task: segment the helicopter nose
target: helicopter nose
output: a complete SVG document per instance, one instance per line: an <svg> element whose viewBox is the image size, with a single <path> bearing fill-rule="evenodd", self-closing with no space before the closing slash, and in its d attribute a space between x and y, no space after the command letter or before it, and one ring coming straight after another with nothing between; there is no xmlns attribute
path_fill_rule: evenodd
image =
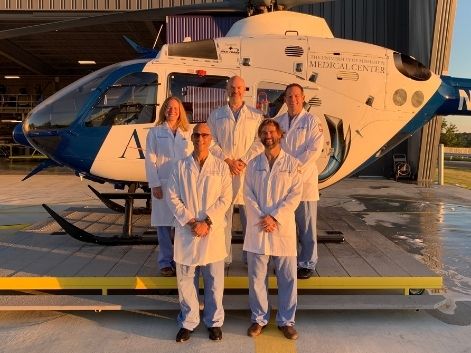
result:
<svg viewBox="0 0 471 353"><path fill-rule="evenodd" d="M17 124L14 129L12 135L15 142L22 145L29 147L31 147L31 146L25 135L23 131L23 124L21 123L19 124Z"/></svg>

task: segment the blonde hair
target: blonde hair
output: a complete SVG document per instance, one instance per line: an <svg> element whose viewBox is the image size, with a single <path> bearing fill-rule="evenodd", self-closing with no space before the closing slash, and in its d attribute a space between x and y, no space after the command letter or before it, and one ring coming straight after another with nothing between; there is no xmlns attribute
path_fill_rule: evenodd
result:
<svg viewBox="0 0 471 353"><path fill-rule="evenodd" d="M166 98L161 107L159 112L159 116L156 125L161 125L166 122L166 118L165 113L170 101L173 100L177 102L179 106L179 111L178 126L181 130L186 131L188 131L190 126L185 109L182 102L179 98L174 96L169 96L171 97Z"/></svg>

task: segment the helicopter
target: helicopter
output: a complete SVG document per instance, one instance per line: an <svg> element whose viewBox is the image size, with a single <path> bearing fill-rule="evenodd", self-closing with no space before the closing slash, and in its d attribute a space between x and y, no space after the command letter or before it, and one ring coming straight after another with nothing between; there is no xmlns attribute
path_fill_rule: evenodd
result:
<svg viewBox="0 0 471 353"><path fill-rule="evenodd" d="M266 0L256 5L250 1L245 6L249 16L235 23L225 37L163 45L159 52L151 57L117 63L87 75L51 96L33 109L23 123L14 130L14 137L17 142L32 146L49 158L29 174L25 179L50 166L63 166L73 169L77 175L96 182L113 184L117 187L128 187L128 192L101 194L90 186L92 190L109 208L125 213L124 233L111 237L94 235L76 227L47 206L43 206L68 234L82 241L110 245L155 243L157 239L145 239L132 235L132 215L149 210L134 208L134 199L149 199L149 192L135 192L139 188L147 191L144 161L147 132L154 126L161 102L168 96L177 96L182 100L191 123L204 122L212 109L224 104L227 100L225 89L229 78L235 75L243 77L246 83L245 102L258 108L268 119L284 113L283 94L287 84L296 83L305 89L305 109L319 117L324 135L324 145L318 164L320 189L328 187L348 176L360 167L379 158L412 134L436 115L471 115L471 80L436 75L414 58L376 45L336 38L323 18L286 10L300 2L288 1L282 5ZM226 1L215 6L220 10L225 7L240 10L240 2ZM38 30L49 30L54 24L38 25ZM116 203L111 199L125 199L125 207ZM136 14L126 13L128 17Z"/></svg>

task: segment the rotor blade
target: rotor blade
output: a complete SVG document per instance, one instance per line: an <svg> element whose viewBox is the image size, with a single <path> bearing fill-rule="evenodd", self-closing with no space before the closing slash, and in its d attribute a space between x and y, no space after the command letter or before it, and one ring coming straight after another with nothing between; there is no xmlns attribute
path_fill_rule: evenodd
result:
<svg viewBox="0 0 471 353"><path fill-rule="evenodd" d="M186 14L187 13L210 14L215 12L218 13L237 13L241 12L240 5L236 8L227 3L208 3L196 5L187 5L178 7L160 8L122 12L116 12L104 15L93 15L90 17L78 18L28 26L0 31L0 39L6 39L19 37L29 35L89 26L99 25L118 22L137 21L165 21L166 16Z"/></svg>

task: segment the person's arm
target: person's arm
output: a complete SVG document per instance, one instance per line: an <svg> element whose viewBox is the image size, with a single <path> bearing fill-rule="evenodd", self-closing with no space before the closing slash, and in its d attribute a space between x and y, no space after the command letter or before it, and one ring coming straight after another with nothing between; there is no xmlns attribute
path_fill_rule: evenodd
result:
<svg viewBox="0 0 471 353"><path fill-rule="evenodd" d="M259 154L264 150L264 148L258 136L258 127L261 123L264 117L260 114L252 112L249 112L249 114L252 114L257 117L257 121L258 121L256 130L254 135L254 139L250 147L247 151L240 159L245 165L247 165L249 161Z"/></svg>
<svg viewBox="0 0 471 353"><path fill-rule="evenodd" d="M218 133L216 123L217 113L218 109L211 111L210 115L207 120L207 123L210 129L212 137L212 144L210 148L211 153L218 158L224 160L228 158L224 153L221 146L221 143L218 138Z"/></svg>
<svg viewBox="0 0 471 353"><path fill-rule="evenodd" d="M306 138L307 142L303 149L298 150L295 156L300 162L303 170L305 165L308 165L311 163L316 163L317 159L320 157L324 143L324 137L320 123L314 116L308 124L308 129Z"/></svg>
<svg viewBox="0 0 471 353"><path fill-rule="evenodd" d="M227 211L231 205L233 196L232 189L232 180L231 175L229 171L229 167L224 164L223 167L221 184L221 188L219 196L213 204L206 210L206 214L209 218L211 223L217 219L223 219Z"/></svg>
<svg viewBox="0 0 471 353"><path fill-rule="evenodd" d="M261 190L255 190L254 173L255 166L255 162L249 164L247 168L247 172L245 176L244 181L243 195L246 211L248 213L250 212L255 214L259 218L264 215L258 203L255 191L261 192Z"/></svg>
<svg viewBox="0 0 471 353"><path fill-rule="evenodd" d="M300 169L300 166L297 162L292 173L292 181L291 185L287 191L286 195L278 204L275 210L270 214L278 223L283 224L285 221L287 215L292 215L295 211L300 203L303 189L302 180Z"/></svg>
<svg viewBox="0 0 471 353"><path fill-rule="evenodd" d="M172 213L181 226L190 225L191 227L191 222L195 221L194 217L186 207L182 200L181 189L179 183L179 175L181 163L179 162L172 171L169 177L168 184L168 191L166 194L166 200L169 207Z"/></svg>
<svg viewBox="0 0 471 353"><path fill-rule="evenodd" d="M145 159L146 177L150 188L159 187L161 186L161 182L158 175L157 158L158 153L157 150L157 143L155 135L153 132L153 129L150 129L147 136L146 144Z"/></svg>

